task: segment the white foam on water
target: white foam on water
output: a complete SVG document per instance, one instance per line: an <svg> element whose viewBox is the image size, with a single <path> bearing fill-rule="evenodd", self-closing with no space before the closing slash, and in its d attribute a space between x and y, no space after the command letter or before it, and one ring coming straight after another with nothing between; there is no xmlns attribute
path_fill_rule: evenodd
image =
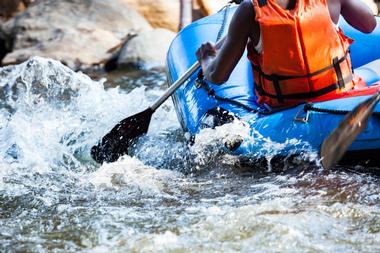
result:
<svg viewBox="0 0 380 253"><path fill-rule="evenodd" d="M94 81L82 73L76 73L54 60L36 57L23 64L0 69L0 203L0 251L71 252L320 252L379 252L379 203L380 199L379 182L375 177L339 171L326 173L318 169L297 171L279 175L271 174L242 176L231 172L236 168L237 158L223 151L225 136L238 134L251 141L261 142L269 160L281 150L292 147L307 148L306 144L293 140L282 143L275 143L250 129L243 123L238 121L213 129L204 129L196 136L194 146L187 145L179 128L172 103L169 99L153 116L149 133L137 144L135 157L126 155L116 162L102 165L94 164L89 155L89 149L119 121L146 108L164 92L162 80L155 87L138 84L129 89L117 87L105 89L104 80ZM181 173L181 166L189 166L198 173L188 175ZM306 151L301 155L314 160L314 154Z"/></svg>
<svg viewBox="0 0 380 253"><path fill-rule="evenodd" d="M276 197L267 193L267 199L257 202L253 200L252 204L247 203L238 207L226 205L192 207L191 213L197 213L196 219L187 218L190 222L183 226L179 225L174 232L168 231L161 233L145 233L129 234L129 241L118 240L118 246L112 252L134 251L147 252L171 252L175 251L182 252L250 252L254 250L260 252L334 252L335 250L349 252L356 252L361 249L370 252L376 252L379 238L377 233L363 234L356 236L354 231L361 233L360 225L356 228L351 226L360 217L367 220L374 216L372 210L365 211L365 206L358 205L348 206L336 204L331 207L314 203L312 199L304 199L298 190L287 190ZM335 216L340 212L344 212L345 216ZM352 215L353 209L356 214Z"/></svg>
<svg viewBox="0 0 380 253"><path fill-rule="evenodd" d="M235 120L231 123L225 124L221 126L218 126L213 129L209 128L202 129L195 137L194 144L189 147L189 150L194 158L195 164L198 165L194 168L200 170L211 163L215 162L221 159L227 154L225 146L225 142L230 138L231 139L236 138L238 134L238 136L246 139L250 138L249 132L250 132L248 125L238 120ZM232 159L226 159L231 161L234 158L228 157Z"/></svg>
<svg viewBox="0 0 380 253"><path fill-rule="evenodd" d="M64 165L68 167L82 167L81 161L92 160L89 156L89 149L120 120L143 109L157 97L160 92L157 88L147 91L144 86L138 87L127 93L117 87L104 90L104 80L94 81L84 74L76 73L54 60L35 57L25 63L15 66L3 68L1 74L2 78L0 85L6 94L1 116L3 118L0 134L6 142L2 142L2 157L7 160L14 158L14 162L25 168L33 168L41 173L49 170L53 167ZM156 117L167 117L166 124L173 128L178 123L173 116L169 117L164 115L172 109L169 103L158 111ZM153 120L152 129L156 132L164 129L163 123Z"/></svg>
<svg viewBox="0 0 380 253"><path fill-rule="evenodd" d="M242 138L244 141L244 145L252 148L252 152L245 155L247 158L256 159L264 157L268 162L267 165L268 166L267 171L271 173L272 169L271 160L278 155L285 155L286 158L296 153L299 161L315 162L317 166L320 166L320 161L318 152L311 147L308 143L297 139L286 139L284 143L273 142L270 138L262 136L257 130L251 129L247 123L236 119L231 123L226 124L213 128L206 128L201 130L195 137L194 145L190 146L189 150L193 156L196 164L196 169L200 170L210 164L219 161L221 161L232 165L238 163L238 158L233 156L229 156L225 144L227 140L232 140L235 138Z"/></svg>
<svg viewBox="0 0 380 253"><path fill-rule="evenodd" d="M99 188L130 189L144 193L153 195L162 194L169 190L168 188L178 182L182 175L178 172L166 170L159 170L145 165L140 161L127 155L125 155L116 162L102 165L97 171L90 174L82 179L84 183L90 183Z"/></svg>

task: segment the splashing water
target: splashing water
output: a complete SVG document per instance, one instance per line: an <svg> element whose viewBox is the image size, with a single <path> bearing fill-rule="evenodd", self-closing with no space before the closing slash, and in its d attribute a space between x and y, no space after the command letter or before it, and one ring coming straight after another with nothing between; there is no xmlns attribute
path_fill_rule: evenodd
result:
<svg viewBox="0 0 380 253"><path fill-rule="evenodd" d="M114 87L103 80L95 81L83 74L74 72L56 61L36 57L22 64L0 69L0 248L0 252L254 252L380 252L380 182L376 176L341 170L327 172L314 165L300 163L280 174L270 173L265 168L264 173L243 173L241 160L222 151L224 137L237 132L248 135L252 131L239 121L213 129L204 129L195 139L194 145L188 145L186 135L179 128L171 101L166 102L154 115L149 133L138 141L131 157L127 155L116 162L99 166L90 158L89 149L120 120L145 108L163 92L165 82L162 73L153 73L136 78L123 76L120 86ZM254 134L253 141L261 141L269 159L280 149L290 146L302 147L305 151L302 158L315 159L315 153L309 151L306 144L291 140L284 144L276 143Z"/></svg>

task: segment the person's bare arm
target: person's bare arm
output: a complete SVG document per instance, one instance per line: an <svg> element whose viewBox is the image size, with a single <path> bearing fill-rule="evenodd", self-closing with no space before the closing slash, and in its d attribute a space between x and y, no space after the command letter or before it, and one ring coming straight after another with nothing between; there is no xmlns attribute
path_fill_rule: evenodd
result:
<svg viewBox="0 0 380 253"><path fill-rule="evenodd" d="M376 20L371 10L365 3L360 0L341 0L341 13L345 20L352 26L360 31L364 33L370 33L375 29L376 25Z"/></svg>
<svg viewBox="0 0 380 253"><path fill-rule="evenodd" d="M248 39L250 36L254 19L254 12L253 7L250 1L244 1L237 9L231 21L229 28L228 33L221 44L220 48L215 46L209 42L202 45L196 52L197 57L200 62L205 78L209 81L219 84L223 83L228 80L229 77L244 52Z"/></svg>

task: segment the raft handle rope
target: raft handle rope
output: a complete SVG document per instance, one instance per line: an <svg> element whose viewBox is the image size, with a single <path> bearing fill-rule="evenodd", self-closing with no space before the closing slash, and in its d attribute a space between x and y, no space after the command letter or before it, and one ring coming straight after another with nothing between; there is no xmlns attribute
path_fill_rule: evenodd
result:
<svg viewBox="0 0 380 253"><path fill-rule="evenodd" d="M224 10L223 19L221 26L217 35L217 37L216 41L219 41L223 34L225 30L226 23L227 17L228 19L229 7L232 6L230 5L236 1L233 0L231 1L229 1L225 6L221 8L218 12L220 12Z"/></svg>
<svg viewBox="0 0 380 253"><path fill-rule="evenodd" d="M257 113L261 115L270 115L282 111L294 108L304 104L304 107L297 113L295 117L295 121L300 122L307 123L310 118L310 112L326 113L338 115L344 115L352 111L350 110L328 109L324 108L320 108L316 107L313 103L309 102L303 103L299 103L294 105L272 109L268 110L269 109L263 107L255 108L249 107L249 106L235 100L229 98L223 97L217 95L214 89L209 86L204 79L202 71L198 71L198 76L195 82L195 86L198 88L203 88L207 93L211 97L212 97L221 102L224 102L232 104L244 109L250 112ZM380 116L380 111L374 111L372 115Z"/></svg>
<svg viewBox="0 0 380 253"><path fill-rule="evenodd" d="M310 112L309 111L322 113L326 113L340 115L344 115L352 111L350 110L330 109L322 108L315 107L313 103L306 103L303 109L305 113L306 112ZM373 115L380 116L380 111L375 111L374 110Z"/></svg>
<svg viewBox="0 0 380 253"><path fill-rule="evenodd" d="M217 12L220 12L224 10L224 12L223 21L220 29L218 33L216 41L219 41L225 30L226 22L229 12L229 10L230 6L234 3L238 5L244 1L242 0L232 0L230 1Z"/></svg>
<svg viewBox="0 0 380 253"><path fill-rule="evenodd" d="M207 93L210 97L212 97L221 102L226 102L235 105L244 109L250 112L259 113L261 112L261 110L255 109L248 106L235 100L229 98L223 97L217 95L214 89L213 89L208 85L204 79L202 71L199 71L198 76L195 82L195 86L198 88L203 88Z"/></svg>
<svg viewBox="0 0 380 253"><path fill-rule="evenodd" d="M237 106L250 112L257 113L261 115L270 115L278 112L283 111L294 108L304 103L278 108L273 109L273 108L269 109L265 107L263 107L253 108L240 102L230 98L222 97L216 94L215 90L211 88L209 84L204 80L204 76L201 70L198 72L198 76L195 81L195 85L199 90L199 88L203 88L207 93L210 97L212 97L218 101L222 103L223 102L231 104Z"/></svg>

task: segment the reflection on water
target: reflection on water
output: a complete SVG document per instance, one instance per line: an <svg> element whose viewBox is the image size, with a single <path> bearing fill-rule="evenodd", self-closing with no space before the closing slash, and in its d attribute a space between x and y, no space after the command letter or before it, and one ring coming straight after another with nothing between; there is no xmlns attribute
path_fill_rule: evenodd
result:
<svg viewBox="0 0 380 253"><path fill-rule="evenodd" d="M0 69L0 139L0 252L261 252L380 252L380 184L378 176L341 168L333 171L323 171L317 166L303 161L316 156L311 152L305 152L303 157L294 159L291 165L279 162L274 165L279 173L268 172L268 167L261 167L225 153L221 148L224 136L234 131L244 132L244 125L239 122L213 130L204 129L191 147L187 143L187 136L180 130L171 101L166 102L154 115L148 135L138 141L130 156L125 156L117 162L100 166L93 162L89 155L89 148L114 125L120 120L145 108L160 95L165 87L164 75L160 73L118 77L111 84L92 80L82 74L73 72L55 61L35 57L25 64ZM273 142L272 147L282 147Z"/></svg>

